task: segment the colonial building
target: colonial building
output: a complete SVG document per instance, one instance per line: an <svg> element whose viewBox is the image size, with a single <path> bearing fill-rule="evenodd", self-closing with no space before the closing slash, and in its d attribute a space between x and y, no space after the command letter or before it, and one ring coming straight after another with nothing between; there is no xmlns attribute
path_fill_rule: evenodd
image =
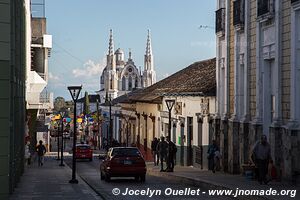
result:
<svg viewBox="0 0 300 200"><path fill-rule="evenodd" d="M102 73L100 80L100 89L99 93L102 98L100 99L104 99L107 94L113 99L117 97L127 93L135 89L148 87L156 82L156 74L154 68L153 56L152 51L150 32L148 29L145 57L144 55L144 70L138 69L133 60L131 50L129 52L129 56L127 61L125 61L124 56L124 51L119 48L115 51L114 50L113 33L111 29L110 31L109 46L108 50L106 66Z"/></svg>
<svg viewBox="0 0 300 200"><path fill-rule="evenodd" d="M272 157L280 175L285 178L290 178L300 170L300 125L300 79L298 42L299 32L300 1L292 0L217 0L218 7L216 13L217 57L217 68L216 72L217 82L217 114L215 118L215 134L221 147L223 155L223 169L232 173L240 173L242 164L249 161L250 151L254 143L264 134L268 137L272 150Z"/></svg>
<svg viewBox="0 0 300 200"><path fill-rule="evenodd" d="M178 146L177 157L177 164L188 166L196 166L207 170L207 163L206 154L208 145L213 138L212 116L215 112L215 89L216 85L215 78L215 59L210 59L195 63L145 89L137 90L122 96L114 100L112 110L113 120L114 137L122 143L131 145L132 144L137 145L148 160L152 160L151 151L151 142L154 137L158 138L162 136L167 136L169 132L169 118L168 111L165 100L170 99L175 100L175 104L171 114L171 140Z"/></svg>

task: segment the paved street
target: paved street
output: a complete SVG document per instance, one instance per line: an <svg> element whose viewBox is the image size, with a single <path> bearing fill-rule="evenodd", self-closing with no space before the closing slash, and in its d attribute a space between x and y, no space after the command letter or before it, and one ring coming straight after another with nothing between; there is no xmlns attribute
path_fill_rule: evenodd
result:
<svg viewBox="0 0 300 200"><path fill-rule="evenodd" d="M147 190L147 188L154 190L162 190L162 195L154 196L150 199L213 199L230 199L225 197L210 197L207 195L202 194L202 191L205 191L205 188L199 188L184 184L179 182L171 181L165 177L163 178L155 176L147 175L145 183L136 182L134 179L128 178L122 178L120 179L112 178L111 182L108 183L103 180L100 180L100 176L99 167L101 162L98 158L94 158L92 162L85 161L81 161L77 162L77 171L80 177L87 182L90 186L94 190L104 199L133 199L150 198L146 196L129 196L131 195L124 196L120 194L116 196L112 194L112 190L117 187L120 191L122 193L126 192L126 188L136 190ZM174 190L181 189L190 188L195 190L200 189L201 191L199 196L177 196L171 195L169 196L163 195L165 188L171 188ZM71 166L71 157L66 158L66 163Z"/></svg>

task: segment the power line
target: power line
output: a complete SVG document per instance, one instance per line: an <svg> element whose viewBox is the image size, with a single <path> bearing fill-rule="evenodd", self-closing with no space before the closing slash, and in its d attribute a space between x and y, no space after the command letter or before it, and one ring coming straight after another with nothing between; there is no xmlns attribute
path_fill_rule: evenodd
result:
<svg viewBox="0 0 300 200"><path fill-rule="evenodd" d="M54 44L61 49L67 54L79 62L81 63L79 64L83 64L86 63L79 58L73 55L67 50L55 42L53 41Z"/></svg>

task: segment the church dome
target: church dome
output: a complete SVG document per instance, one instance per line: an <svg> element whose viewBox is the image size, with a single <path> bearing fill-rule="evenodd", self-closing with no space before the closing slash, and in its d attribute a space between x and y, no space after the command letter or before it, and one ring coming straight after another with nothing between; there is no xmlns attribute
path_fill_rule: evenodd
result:
<svg viewBox="0 0 300 200"><path fill-rule="evenodd" d="M124 54L124 51L120 48L118 48L115 52L115 54Z"/></svg>

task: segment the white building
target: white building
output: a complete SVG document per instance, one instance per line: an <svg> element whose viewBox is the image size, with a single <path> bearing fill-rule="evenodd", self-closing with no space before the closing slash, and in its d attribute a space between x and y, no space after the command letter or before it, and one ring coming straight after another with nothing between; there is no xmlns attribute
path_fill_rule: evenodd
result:
<svg viewBox="0 0 300 200"><path fill-rule="evenodd" d="M102 73L100 80L100 89L99 94L103 100L108 93L113 99L117 97L127 93L137 88L142 88L150 86L156 82L156 74L154 68L152 49L151 42L150 31L148 30L146 49L144 60L144 68L143 72L136 66L132 58L131 51L129 51L129 56L127 61L125 61L124 56L124 51L119 48L115 51L114 50L113 33L110 29L109 47L107 57L107 63L105 68Z"/></svg>

